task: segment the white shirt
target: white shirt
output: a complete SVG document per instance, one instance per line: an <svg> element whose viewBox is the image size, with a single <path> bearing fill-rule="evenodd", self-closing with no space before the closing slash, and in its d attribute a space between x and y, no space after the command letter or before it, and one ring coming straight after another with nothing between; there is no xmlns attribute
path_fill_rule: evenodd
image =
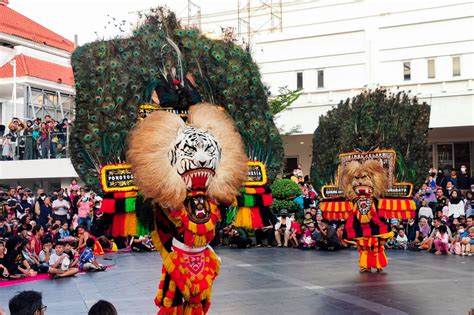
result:
<svg viewBox="0 0 474 315"><path fill-rule="evenodd" d="M69 207L69 202L63 199L61 202L59 199L55 199L57 200L54 200L52 206L54 210L55 207L59 207L58 209L54 211L54 214L59 215L66 215L68 211Z"/></svg>
<svg viewBox="0 0 474 315"><path fill-rule="evenodd" d="M429 207L421 207L419 210L418 217L424 216L428 218L433 218L433 212L431 208Z"/></svg>
<svg viewBox="0 0 474 315"><path fill-rule="evenodd" d="M49 265L52 266L63 256L65 256L60 266L57 267L60 268L63 270L68 270L69 268L70 261L68 255L65 253L64 253L60 256L59 257L56 253L52 253L49 260Z"/></svg>
<svg viewBox="0 0 474 315"><path fill-rule="evenodd" d="M455 204L449 203L448 208L448 217L453 216L454 218L458 218L460 216L464 216L465 214L465 205L463 200L460 200L459 203Z"/></svg>

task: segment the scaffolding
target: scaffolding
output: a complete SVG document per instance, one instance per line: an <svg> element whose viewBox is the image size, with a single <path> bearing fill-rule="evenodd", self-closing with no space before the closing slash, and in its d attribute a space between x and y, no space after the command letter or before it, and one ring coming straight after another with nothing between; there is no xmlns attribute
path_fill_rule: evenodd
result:
<svg viewBox="0 0 474 315"><path fill-rule="evenodd" d="M253 34L261 31L269 24L271 26L267 29L272 33L277 32L281 32L283 27L283 7L282 0L259 0L256 6L252 8L252 0L238 0L237 16L238 24L237 30L238 38L242 40L243 43L249 44ZM254 22L257 13L262 13L265 18L262 20L258 20ZM257 15L262 16L262 14Z"/></svg>
<svg viewBox="0 0 474 315"><path fill-rule="evenodd" d="M202 19L201 11L201 7L198 5L189 0L188 1L188 7L187 5L188 12L187 23L188 27L197 28L197 29L201 29L201 17Z"/></svg>

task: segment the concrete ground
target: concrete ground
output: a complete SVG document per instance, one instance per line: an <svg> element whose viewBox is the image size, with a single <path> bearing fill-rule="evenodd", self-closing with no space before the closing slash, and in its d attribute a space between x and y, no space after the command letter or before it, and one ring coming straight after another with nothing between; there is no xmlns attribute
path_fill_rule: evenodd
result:
<svg viewBox="0 0 474 315"><path fill-rule="evenodd" d="M222 260L221 273L215 281L210 315L305 314L465 314L474 306L474 257L440 256L424 253L397 251L388 251L389 265L383 274L359 274L357 265L358 253L354 249L332 253L280 248L262 248L240 249L216 248ZM113 260L103 260L104 264L117 266L105 272L82 275L67 279L38 281L20 285L0 288L0 305L7 309L10 297L19 291L32 289L43 292L43 303L48 306L47 314L87 314L88 308L99 299L108 300L116 306L120 315L131 314L156 314L157 309L153 303L161 268L161 260L158 253L124 253L109 257Z"/></svg>

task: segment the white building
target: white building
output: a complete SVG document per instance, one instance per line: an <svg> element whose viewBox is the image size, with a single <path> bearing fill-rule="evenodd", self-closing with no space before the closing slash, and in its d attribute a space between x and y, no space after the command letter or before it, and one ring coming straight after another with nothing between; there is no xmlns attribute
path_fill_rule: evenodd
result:
<svg viewBox="0 0 474 315"><path fill-rule="evenodd" d="M74 82L70 59L71 53L74 49L74 44L68 40L22 15L8 7L8 0L0 0L0 125L6 128L8 134L8 124L14 116L24 121L49 115L55 119L71 118L74 106ZM5 161L0 161L0 185L9 186L19 184L26 185L32 188L41 186L47 189L55 188L62 184L64 186L73 177L77 177L69 158L56 159ZM0 138L4 133L0 129Z"/></svg>
<svg viewBox="0 0 474 315"><path fill-rule="evenodd" d="M474 168L474 2L460 1L306 1L304 10L283 9L283 29L281 33L262 34L253 38L252 50L261 70L264 81L276 95L279 87L286 86L291 89L304 88L304 93L293 105L291 109L278 116L277 125L287 130L299 125L299 132L290 136L284 136L286 158L289 170L301 162L305 173L309 173L312 157L312 136L318 125L318 118L342 100L360 93L364 88L380 86L409 91L421 101L431 105L429 141L432 146L432 164L458 168L464 162Z"/></svg>

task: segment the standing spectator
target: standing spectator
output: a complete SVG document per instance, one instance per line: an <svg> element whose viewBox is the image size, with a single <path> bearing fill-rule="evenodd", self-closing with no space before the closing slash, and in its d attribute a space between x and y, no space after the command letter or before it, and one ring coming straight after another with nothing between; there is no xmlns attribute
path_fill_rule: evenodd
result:
<svg viewBox="0 0 474 315"><path fill-rule="evenodd" d="M47 194L42 194L39 199L38 202L40 208L39 211L38 225L42 226L44 227L48 222L49 224L52 218L52 212L53 208L51 204L50 198L45 195Z"/></svg>
<svg viewBox="0 0 474 315"><path fill-rule="evenodd" d="M436 185L441 188L444 189L446 188L446 185L448 181L448 175L447 171L443 171L440 167L436 178Z"/></svg>
<svg viewBox="0 0 474 315"><path fill-rule="evenodd" d="M32 291L24 291L15 295L9 302L9 310L11 315L27 315L25 314L40 315L44 314L47 308L42 302L42 295L40 292Z"/></svg>
<svg viewBox="0 0 474 315"><path fill-rule="evenodd" d="M4 139L3 141L2 154L2 160L6 161L9 160L13 160L14 150L14 148L12 140L12 135L8 134L7 134Z"/></svg>
<svg viewBox="0 0 474 315"><path fill-rule="evenodd" d="M280 215L282 215L278 218L278 222L276 223L274 228L275 230L274 234L278 245L276 246L281 247L282 245L282 237L284 242L284 244L283 242L284 247L288 247L288 243L290 235L291 222L289 218L287 218L287 213L288 215L287 209L281 209Z"/></svg>
<svg viewBox="0 0 474 315"><path fill-rule="evenodd" d="M23 132L23 136L25 137L25 145L24 160L28 160L35 159L37 158L36 153L35 146L35 140L34 140L32 135L33 131L33 123L31 120L27 120L26 125L26 126Z"/></svg>
<svg viewBox="0 0 474 315"><path fill-rule="evenodd" d="M78 185L77 181L75 178L71 180L71 183L69 187L69 191L72 193L74 191L79 191L80 189L80 185Z"/></svg>
<svg viewBox="0 0 474 315"><path fill-rule="evenodd" d="M458 188L458 180L457 173L455 168L452 168L451 171L450 175L447 180L453 184L453 188ZM448 189L448 185L447 183L447 187Z"/></svg>
<svg viewBox="0 0 474 315"><path fill-rule="evenodd" d="M461 172L459 175L458 182L458 187L463 195L467 195L466 194L470 188L471 180L469 173L465 164L462 164L460 168Z"/></svg>
<svg viewBox="0 0 474 315"><path fill-rule="evenodd" d="M453 190L450 195L449 199L448 208L448 217L453 218L458 218L465 215L465 206L464 202L459 194L460 194L458 190Z"/></svg>
<svg viewBox="0 0 474 315"><path fill-rule="evenodd" d="M42 122L40 126L38 142L41 149L41 158L44 159L48 159L49 157L48 153L50 149L49 142L49 134L48 129L46 123Z"/></svg>
<svg viewBox="0 0 474 315"><path fill-rule="evenodd" d="M93 205L93 201L85 194L84 194L77 204L78 212L78 224L81 225L86 225L88 231L91 227L91 221Z"/></svg>
<svg viewBox="0 0 474 315"><path fill-rule="evenodd" d="M54 220L60 220L62 225L64 223L68 220L67 214L69 213L70 205L68 201L64 200L64 196L60 195L58 195L58 199L54 201L52 206L53 208L53 216Z"/></svg>

